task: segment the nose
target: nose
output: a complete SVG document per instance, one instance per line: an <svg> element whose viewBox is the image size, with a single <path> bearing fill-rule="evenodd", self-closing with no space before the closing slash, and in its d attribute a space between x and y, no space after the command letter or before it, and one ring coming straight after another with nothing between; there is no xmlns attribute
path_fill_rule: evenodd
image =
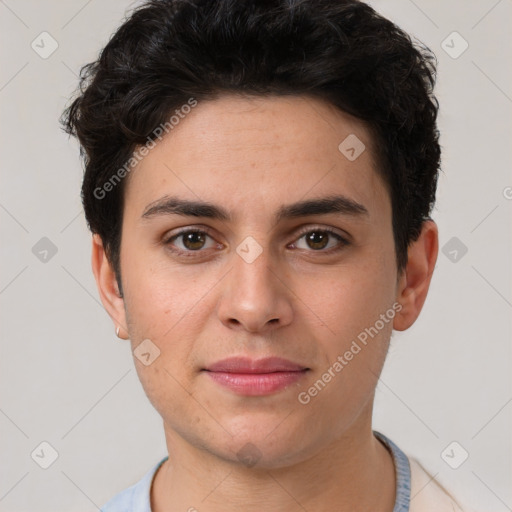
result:
<svg viewBox="0 0 512 512"><path fill-rule="evenodd" d="M271 256L268 249L264 249L254 261L246 260L237 253L233 253L233 261L231 269L223 280L217 312L222 323L230 329L236 329L245 330L252 333L263 333L291 324L293 313L291 300L293 293L287 285L285 273L275 261L271 261Z"/></svg>

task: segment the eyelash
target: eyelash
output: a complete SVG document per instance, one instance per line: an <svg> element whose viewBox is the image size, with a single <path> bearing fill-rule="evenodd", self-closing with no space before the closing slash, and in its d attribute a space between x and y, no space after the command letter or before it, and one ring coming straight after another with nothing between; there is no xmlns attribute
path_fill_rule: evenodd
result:
<svg viewBox="0 0 512 512"><path fill-rule="evenodd" d="M311 249L306 252L327 254L331 254L339 251L350 244L348 240L332 229L327 227L319 227L309 227L305 228L298 233L298 238L292 243L296 243L306 235L310 233L317 232L328 234L329 236L337 239L340 244L336 247L326 250L321 249L317 250ZM164 244L174 253L188 257L192 257L199 253L207 251L203 249L193 250L186 250L171 248L173 242L184 235L195 233L204 234L213 239L211 231L207 228L198 229L190 228L185 228L169 237L164 240Z"/></svg>

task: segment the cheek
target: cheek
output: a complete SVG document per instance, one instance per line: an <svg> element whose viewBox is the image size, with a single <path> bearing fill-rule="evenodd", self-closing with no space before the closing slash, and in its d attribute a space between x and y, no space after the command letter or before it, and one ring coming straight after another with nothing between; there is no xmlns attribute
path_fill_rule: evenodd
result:
<svg viewBox="0 0 512 512"><path fill-rule="evenodd" d="M302 389L301 404L308 400L309 414L343 430L352 418L357 417L374 394L375 387L387 354L395 309L393 309L393 297L389 286L378 287L374 281L365 278L362 274L358 280L353 278L332 283L333 291L319 295L319 303L322 318L332 331L317 337L317 342L320 347L321 361L314 377L306 389Z"/></svg>
<svg viewBox="0 0 512 512"><path fill-rule="evenodd" d="M125 285L125 307L134 360L141 381L149 397L159 395L164 390L172 395L181 392L178 382L189 382L197 365L202 362L197 353L197 343L205 329L212 307L212 295L207 293L219 280L215 271L198 273L192 266L179 268L170 264L164 256L157 254L152 259L150 250L129 253L126 249L124 261L124 273L127 277ZM141 342L148 339L157 346L158 358L148 368L136 359L136 351Z"/></svg>
<svg viewBox="0 0 512 512"><path fill-rule="evenodd" d="M315 310L327 326L317 338L318 344L322 346L322 363L318 371L320 380L329 382L316 405L330 403L328 415L332 415L332 420L337 421L337 414L351 414L372 395L375 384L385 359L392 330L393 319L396 313L393 305L395 300L396 270L393 251L385 251L360 260L356 264L337 268L321 276L317 276L314 287L312 283L302 289L311 308Z"/></svg>
<svg viewBox="0 0 512 512"><path fill-rule="evenodd" d="M195 309L193 306L197 299L192 291L184 292L169 286L169 282L148 267L140 266L125 292L125 305L134 363L138 376L147 397L158 412L165 418L174 418L188 415L188 410L193 410L189 386L193 370L190 363L195 340L201 329L196 321L200 308ZM149 352L150 356L144 356Z"/></svg>
<svg viewBox="0 0 512 512"><path fill-rule="evenodd" d="M161 255L158 259L152 258L149 250L146 255L142 250L140 254L133 253L126 255L123 261L123 271L126 308L132 321L129 327L131 334L141 337L148 337L163 341L172 335L173 330L179 329L182 319L187 321L196 313L195 308L201 301L205 289L208 285L204 276L199 278L190 274L188 270L171 266Z"/></svg>
<svg viewBox="0 0 512 512"><path fill-rule="evenodd" d="M336 267L322 273L318 273L310 278L302 274L295 284L294 289L297 295L309 310L308 316L316 319L317 323L323 327L328 338L337 340L343 344L349 338L353 338L364 329L373 325L380 316L392 307L395 298L396 278L396 272L393 259L375 256L364 260L371 262L367 264L361 259L357 264Z"/></svg>

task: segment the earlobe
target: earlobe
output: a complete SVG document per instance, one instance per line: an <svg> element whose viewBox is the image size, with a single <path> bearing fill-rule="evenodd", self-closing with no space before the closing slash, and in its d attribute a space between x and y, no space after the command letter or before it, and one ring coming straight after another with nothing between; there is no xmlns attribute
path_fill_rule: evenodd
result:
<svg viewBox="0 0 512 512"><path fill-rule="evenodd" d="M438 229L434 221L428 220L423 223L421 232L417 240L410 244L408 251L408 262L399 280L397 291L397 301L401 304L402 308L399 313L395 316L393 328L400 331L408 329L417 319L424 304L429 288L438 253Z"/></svg>
<svg viewBox="0 0 512 512"><path fill-rule="evenodd" d="M93 234L92 241L92 251L91 260L92 268L101 301L107 312L113 321L115 326L116 334L119 338L128 339L129 335L126 325L126 318L124 306L124 300L120 292L114 270L107 256L101 239L98 234Z"/></svg>

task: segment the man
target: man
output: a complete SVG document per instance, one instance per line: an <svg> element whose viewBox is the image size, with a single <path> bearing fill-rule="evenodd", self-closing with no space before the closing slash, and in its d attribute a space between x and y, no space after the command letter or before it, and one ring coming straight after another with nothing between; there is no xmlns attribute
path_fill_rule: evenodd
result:
<svg viewBox="0 0 512 512"><path fill-rule="evenodd" d="M432 93L435 71L433 54L417 46L400 29L358 0L261 1L203 0L151 0L138 7L113 36L96 61L83 69L80 94L65 113L65 127L81 142L86 166L81 197L93 236L92 264L100 296L120 338L130 340L137 372L147 396L162 417L169 454L146 473L145 478L110 501L103 511L328 511L453 511L461 508L414 459L409 459L391 440L371 429L375 389L386 355L392 330L407 330L419 315L427 294L438 251L438 232L430 213L434 202L440 155L436 125L437 103Z"/></svg>

